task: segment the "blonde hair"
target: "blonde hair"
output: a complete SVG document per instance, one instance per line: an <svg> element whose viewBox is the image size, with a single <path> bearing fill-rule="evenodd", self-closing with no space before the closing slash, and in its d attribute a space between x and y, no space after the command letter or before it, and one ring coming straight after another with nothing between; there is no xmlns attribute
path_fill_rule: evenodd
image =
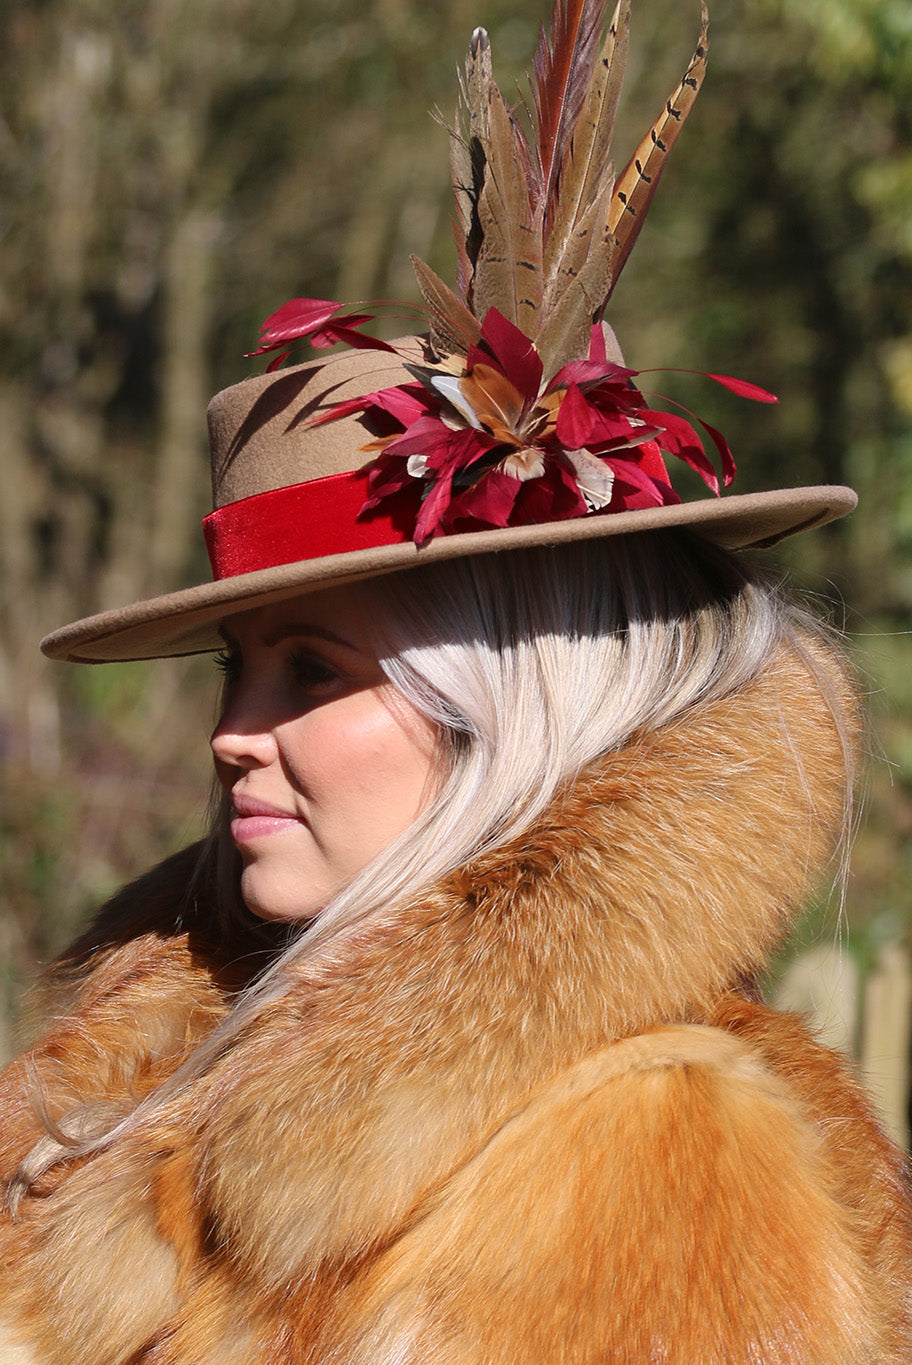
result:
<svg viewBox="0 0 912 1365"><path fill-rule="evenodd" d="M806 657L824 693L830 684L803 644L820 626L745 562L685 531L667 531L458 559L352 586L367 600L378 660L398 695L438 726L443 777L438 794L419 819L354 879L289 946L271 973L382 909L409 898L467 860L521 835L547 808L562 784L600 756L625 746L633 736L674 723L693 708L734 694L759 676L786 641ZM229 839L220 841L221 885L235 914L239 864Z"/></svg>
<svg viewBox="0 0 912 1365"><path fill-rule="evenodd" d="M851 762L850 726L838 694L808 641L820 628L743 561L680 529L457 559L352 586L367 601L377 657L397 696L435 722L439 735L440 789L417 821L354 878L309 925L302 926L260 979L241 995L227 1017L160 1090L112 1127L109 1111L93 1129L81 1108L32 1150L19 1176L23 1189L58 1159L109 1145L143 1113L202 1071L260 1009L286 989L290 964L328 948L357 926L407 901L466 861L507 842L531 827L566 782L600 756L623 747L636 735L674 723L695 708L735 694L761 674L786 643L805 657L843 737L848 779ZM240 917L251 919L239 898L239 862L221 821L209 842L194 893L218 898L227 932Z"/></svg>

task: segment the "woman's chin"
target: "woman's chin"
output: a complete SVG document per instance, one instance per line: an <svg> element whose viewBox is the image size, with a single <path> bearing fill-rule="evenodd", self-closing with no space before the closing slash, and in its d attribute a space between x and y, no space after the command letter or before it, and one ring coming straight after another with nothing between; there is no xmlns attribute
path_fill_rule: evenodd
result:
<svg viewBox="0 0 912 1365"><path fill-rule="evenodd" d="M305 923L312 920L320 913L334 894L329 890L322 892L312 890L303 896L300 886L284 886L274 879L260 875L256 868L246 868L241 876L241 896L248 910L258 918L269 921L295 923Z"/></svg>

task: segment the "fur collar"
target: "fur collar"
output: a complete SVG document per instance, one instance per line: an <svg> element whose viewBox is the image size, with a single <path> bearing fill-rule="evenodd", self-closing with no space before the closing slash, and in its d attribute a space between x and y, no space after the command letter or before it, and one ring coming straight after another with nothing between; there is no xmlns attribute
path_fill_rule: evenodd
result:
<svg viewBox="0 0 912 1365"><path fill-rule="evenodd" d="M274 1289L362 1256L386 1240L543 1083L600 1046L664 1023L705 1020L722 992L760 969L829 851L841 815L844 755L819 685L796 653L784 652L763 678L741 693L611 755L567 788L536 828L510 846L474 862L425 896L296 970L287 993L269 1005L192 1089L131 1140L150 1150L194 1151L193 1195L209 1234L231 1249L236 1271Z"/></svg>

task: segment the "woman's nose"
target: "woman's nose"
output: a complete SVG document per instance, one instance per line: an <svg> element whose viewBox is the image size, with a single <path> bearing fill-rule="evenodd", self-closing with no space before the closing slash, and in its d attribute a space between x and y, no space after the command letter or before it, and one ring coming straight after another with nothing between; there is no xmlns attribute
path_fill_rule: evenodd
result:
<svg viewBox="0 0 912 1365"><path fill-rule="evenodd" d="M248 709L229 703L210 738L210 745L217 765L244 770L267 766L277 757L277 745L273 729Z"/></svg>

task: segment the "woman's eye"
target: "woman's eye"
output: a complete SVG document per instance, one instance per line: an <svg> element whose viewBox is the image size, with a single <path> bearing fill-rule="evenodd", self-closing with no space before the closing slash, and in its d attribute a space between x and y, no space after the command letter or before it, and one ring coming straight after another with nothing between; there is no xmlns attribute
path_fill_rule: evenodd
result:
<svg viewBox="0 0 912 1365"><path fill-rule="evenodd" d="M290 657L289 663L295 683L309 691L317 691L331 687L337 684L339 680L337 672L321 659L306 653L296 653Z"/></svg>
<svg viewBox="0 0 912 1365"><path fill-rule="evenodd" d="M270 666L273 670L279 668L286 670L286 676L294 687L310 693L323 693L338 687L341 682L340 674L331 664L314 654L303 650L292 653L283 660L275 658ZM246 669L240 651L226 647L214 656L215 667L222 673L226 687L231 687L238 683ZM248 662L252 678L260 675L261 665L254 659Z"/></svg>

